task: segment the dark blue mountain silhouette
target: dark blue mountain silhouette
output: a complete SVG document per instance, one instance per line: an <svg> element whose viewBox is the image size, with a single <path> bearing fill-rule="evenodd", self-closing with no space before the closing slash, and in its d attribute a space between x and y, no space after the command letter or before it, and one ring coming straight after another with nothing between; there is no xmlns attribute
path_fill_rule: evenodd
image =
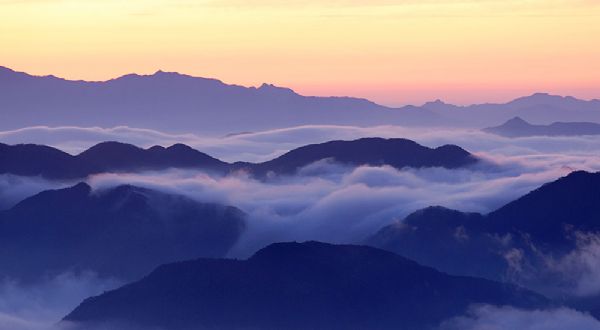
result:
<svg viewBox="0 0 600 330"><path fill-rule="evenodd" d="M271 172L282 174L292 174L302 167L323 159L330 159L337 163L350 166L370 165L375 166L388 165L399 169L406 167L418 168L423 167L437 167L456 168L471 165L477 162L477 158L458 146L452 145L446 145L434 149L422 146L411 140L403 139L364 138L352 141L333 141L300 147L272 160L257 164L235 164L236 167L245 168L259 176Z"/></svg>
<svg viewBox="0 0 600 330"><path fill-rule="evenodd" d="M364 246L334 245L316 242L300 243L275 243L261 250L247 260L201 259L162 266L140 281L86 300L64 319L84 327L99 323L120 322L146 327L161 327L167 329L196 329L200 328L239 329L430 329L443 320L464 313L469 305L478 303L516 306L526 308L537 308L548 306L548 300L534 293L514 286L476 278L451 276L423 266L392 253Z"/></svg>
<svg viewBox="0 0 600 330"><path fill-rule="evenodd" d="M71 155L50 147L35 145L16 145L12 146L0 144L0 174L7 173L25 176L41 176L52 179L70 179L83 178L89 175L106 172L128 172L174 168L191 169L200 169L222 174L238 170L245 170L260 177L269 172L277 174L293 174L300 168L322 159L332 159L338 163L351 166L366 165L389 165L397 168L408 167L442 167L453 168L467 166L477 162L476 158L466 151L454 145L447 145L433 149L422 146L410 140L398 139L365 138L353 141L334 141L321 144L310 145L293 150L273 160L258 164L246 163L238 163L230 164L216 159L182 144L177 144L167 148L155 146L145 150L132 145L114 142L106 142L96 145L76 156Z"/></svg>
<svg viewBox="0 0 600 330"><path fill-rule="evenodd" d="M489 133L510 137L545 136L570 136L593 135L600 135L600 124L588 122L557 122L547 125L533 125L518 117L514 117L500 126L486 128L482 130Z"/></svg>
<svg viewBox="0 0 600 330"><path fill-rule="evenodd" d="M433 207L415 212L402 221L384 228L368 240L369 244L399 253L426 265L455 274L477 276L501 280L518 280L520 284L545 292L550 292L564 284L561 278L545 273L547 257L559 258L573 251L577 246L576 233L596 233L600 231L600 174L578 171L541 187L487 215L460 212L439 207ZM523 272L530 278L522 277L514 278L516 270Z"/></svg>
<svg viewBox="0 0 600 330"><path fill-rule="evenodd" d="M0 277L18 278L24 280L34 280L40 277L71 271L93 271L102 276L116 277L122 279L135 279L148 272L161 263L184 260L201 256L214 257L224 256L237 240L245 228L245 214L234 207L200 203L184 197L132 186L124 186L92 192L87 184L81 183L69 188L42 192L21 202L9 210L0 212Z"/></svg>
<svg viewBox="0 0 600 330"><path fill-rule="evenodd" d="M145 150L129 144L114 142L104 142L94 146L78 155L74 156L48 146L27 144L10 146L0 143L0 173L7 173L24 176L40 176L52 179L68 179L83 178L91 174L107 172L119 172L153 170L158 170L170 168L199 168L220 173L228 171L228 164L182 144L177 144L167 148L155 146Z"/></svg>

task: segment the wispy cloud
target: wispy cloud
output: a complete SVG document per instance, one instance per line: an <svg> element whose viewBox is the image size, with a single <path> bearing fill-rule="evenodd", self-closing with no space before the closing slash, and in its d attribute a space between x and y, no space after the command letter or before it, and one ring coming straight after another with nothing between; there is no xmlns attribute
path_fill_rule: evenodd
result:
<svg viewBox="0 0 600 330"><path fill-rule="evenodd" d="M588 314L565 308L549 310L522 310L509 307L500 307L484 305L473 307L468 315L450 320L441 325L441 330L506 330L519 329L552 330L572 329L585 330L595 330L600 328L600 322Z"/></svg>

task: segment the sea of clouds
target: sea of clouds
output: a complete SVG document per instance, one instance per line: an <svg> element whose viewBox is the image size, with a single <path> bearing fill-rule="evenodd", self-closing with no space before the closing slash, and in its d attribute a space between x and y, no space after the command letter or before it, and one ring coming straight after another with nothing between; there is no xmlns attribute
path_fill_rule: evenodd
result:
<svg viewBox="0 0 600 330"><path fill-rule="evenodd" d="M355 168L345 167L328 160L319 161L304 168L297 175L272 178L265 181L257 180L241 172L223 177L192 170L174 170L138 173L108 173L92 176L87 181L96 191L122 184L131 184L185 195L202 202L215 202L237 206L248 214L248 230L230 253L230 257L246 257L265 245L277 241L319 240L336 243L360 243L383 226L402 219L411 212L430 205L439 205L460 210L487 213L545 183L577 170L600 171L600 136L504 138L474 130L404 128L395 126L363 127L335 126L302 126L254 133L245 133L219 137L205 137L192 134L175 134L132 128L31 127L18 130L0 132L0 142L11 144L22 143L40 143L54 146L74 154L98 142L110 140L132 143L144 147L184 143L226 161L265 161L301 145L339 139L348 140L364 137L407 137L431 148L445 144L457 144L481 158L480 164L461 169L427 168L420 169L364 166ZM21 329L41 329L57 321L84 298L116 285L116 279L96 279L92 274L82 275L67 274L33 286L6 280L0 286L0 328ZM567 309L534 312L492 307L477 307L464 317L451 320L444 324L445 329L515 329L514 325L527 324L533 329L556 329L560 328L599 329L600 324L588 315ZM596 294L600 289L595 280L600 274L600 240L593 237L581 237L580 249L559 260L549 260L548 265L558 272L578 268L577 277L572 280L574 293L581 296ZM44 190L69 186L76 183L0 175L0 209L6 209L22 199Z"/></svg>

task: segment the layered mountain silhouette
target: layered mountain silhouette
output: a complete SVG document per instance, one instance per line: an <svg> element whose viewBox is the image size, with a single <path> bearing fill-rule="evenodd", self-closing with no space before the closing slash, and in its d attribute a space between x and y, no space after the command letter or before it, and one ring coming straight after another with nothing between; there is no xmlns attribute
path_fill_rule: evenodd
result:
<svg viewBox="0 0 600 330"><path fill-rule="evenodd" d="M556 265L560 259L578 248L583 236L600 232L600 174L578 171L541 187L487 215L461 212L440 207L432 207L412 213L402 221L384 228L368 240L370 244L396 252L429 266L454 274L477 276L493 279L513 281L548 294L560 292L564 285L568 287L574 285L564 278L564 274L555 273L557 267L551 268L552 262Z"/></svg>
<svg viewBox="0 0 600 330"><path fill-rule="evenodd" d="M40 176L51 179L72 179L83 178L92 174L111 172L131 172L149 170L161 170L170 168L191 169L201 169L220 174L243 170L260 177L268 173L281 174L295 174L298 169L323 159L329 159L337 163L350 166L369 165L389 165L397 168L408 167L439 167L454 168L471 165L477 162L477 158L458 146L447 145L432 149L405 139L364 138L352 141L336 141L305 146L291 151L273 160L256 164L239 162L232 164L221 161L182 144L177 144L167 148L156 146L146 149L127 144L112 142L101 143L75 156L47 146L35 145L16 145L12 146L0 144L0 174L11 174L25 176Z"/></svg>
<svg viewBox="0 0 600 330"><path fill-rule="evenodd" d="M66 179L83 178L89 175L106 172L120 172L154 170L173 168L199 168L224 174L228 169L228 164L207 155L182 144L176 144L167 148L156 146L146 149L139 148L133 145L115 142L104 142L94 146L78 155L74 156L49 146L27 144L10 146L0 143L0 173L6 173L24 176L40 176L51 179Z"/></svg>
<svg viewBox="0 0 600 330"><path fill-rule="evenodd" d="M508 305L524 308L542 308L550 305L546 299L532 292L510 285L477 278L452 276L434 270L389 252L364 246L334 245L316 242L300 243L275 243L259 251L247 260L200 259L161 266L142 280L86 300L64 319L85 328L100 324L130 324L144 328L158 327L168 329L395 329L431 329L445 319L463 314L470 304Z"/></svg>
<svg viewBox="0 0 600 330"><path fill-rule="evenodd" d="M109 189L94 191L84 182L69 188L42 192L19 203L11 209L0 212L0 278L9 277L26 281L71 271L93 271L99 275L127 280L137 279L162 263L201 257L220 257L226 254L245 229L245 214L237 208L215 204L200 203L185 197L127 185Z"/></svg>
<svg viewBox="0 0 600 330"><path fill-rule="evenodd" d="M213 133L226 134L233 132L254 131L276 128L315 124L353 125L359 126L396 124L401 125L486 127L519 116L528 120L545 124L557 121L583 121L600 122L600 100L587 101L540 93L525 97L503 104L479 104L467 106L456 106L439 101L427 103L421 106L387 107L360 98L342 97L309 97L300 95L290 89L264 84L258 88L229 85L218 80L194 77L177 73L159 71L151 75L130 74L111 80L99 82L72 81L50 76L35 76L0 67L0 129L16 129L35 125L56 126L91 126L112 127L121 125L177 132Z"/></svg>
<svg viewBox="0 0 600 330"><path fill-rule="evenodd" d="M588 122L557 122L547 125L533 125L518 117L515 117L499 126L485 128L483 131L494 134L509 137L547 136L570 136L593 135L600 135L600 124Z"/></svg>
<svg viewBox="0 0 600 330"><path fill-rule="evenodd" d="M371 165L376 166L388 165L399 169L406 167L418 168L423 167L435 167L456 168L471 165L477 162L477 158L465 150L455 145L445 145L434 149L422 146L411 140L401 139L364 138L352 141L333 141L300 147L272 160L257 164L237 163L236 167L245 168L258 176L262 176L270 172L281 174L293 174L303 167L320 160L330 160L336 163L349 166Z"/></svg>
<svg viewBox="0 0 600 330"><path fill-rule="evenodd" d="M258 88L229 85L215 79L198 78L177 73L159 71L151 75L132 74L102 82L71 81L51 76L34 76L0 67L0 105L3 110L0 116L0 129L11 129L37 125L130 126L172 131L178 131L225 134L234 131L248 131L306 124L348 124L409 123L423 116L434 116L424 111L396 111L363 99L346 97L307 97L299 95L290 89L264 84Z"/></svg>
<svg viewBox="0 0 600 330"><path fill-rule="evenodd" d="M426 103L421 108L428 110L441 117L451 126L484 127L495 125L499 122L503 122L516 117L542 124L550 124L554 122L600 122L600 100L582 100L569 96L561 96L544 93L536 93L529 96L521 97L506 103L493 103L477 104L466 106L456 106L439 101Z"/></svg>

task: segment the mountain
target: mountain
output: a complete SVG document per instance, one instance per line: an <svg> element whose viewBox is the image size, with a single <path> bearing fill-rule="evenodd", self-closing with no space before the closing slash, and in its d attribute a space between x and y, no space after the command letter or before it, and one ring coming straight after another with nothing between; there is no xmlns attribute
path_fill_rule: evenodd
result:
<svg viewBox="0 0 600 330"><path fill-rule="evenodd" d="M472 128L489 126L518 117L534 122L545 124L556 122L600 122L600 100L582 100L569 96L561 96L544 93L536 93L531 95L518 98L506 103L492 103L476 104L465 106L457 106L439 101L426 103L421 108L431 112L438 116L444 125L451 126L472 127Z"/></svg>
<svg viewBox="0 0 600 330"><path fill-rule="evenodd" d="M149 170L162 170L170 168L191 169L200 169L219 174L226 174L232 171L244 170L259 177L264 177L267 173L282 174L293 174L300 168L323 159L331 159L340 164L351 166L368 165L389 165L397 168L410 167L442 167L453 168L467 166L477 162L477 158L458 146L447 145L432 149L405 139L364 138L352 141L336 141L305 146L291 151L273 160L257 164L240 162L232 164L221 161L182 144L176 144L167 148L155 146L145 150L132 145L115 142L106 142L98 144L79 154L74 156L50 147L37 145L16 145L12 146L0 144L0 174L6 173L23 176L40 176L51 179L80 179L92 174L111 172L131 172Z"/></svg>
<svg viewBox="0 0 600 330"><path fill-rule="evenodd" d="M483 131L494 134L509 137L547 136L569 136L592 135L600 135L600 124L588 122L555 122L549 125L533 125L518 117L514 117L500 126L484 128Z"/></svg>
<svg viewBox="0 0 600 330"><path fill-rule="evenodd" d="M74 156L48 146L27 144L10 146L0 143L0 174L7 173L24 176L40 176L50 179L80 179L92 174L108 172L121 172L151 170L161 170L171 168L195 168L225 174L229 169L229 164L216 159L182 144L176 144L167 148L156 146L146 149L139 148L133 145L115 142L104 142L94 146L78 155Z"/></svg>
<svg viewBox="0 0 600 330"><path fill-rule="evenodd" d="M520 198L486 215L460 212L439 207L433 207L415 212L399 222L383 228L368 240L369 244L404 255L426 265L455 274L486 277L492 279L512 281L547 294L562 293L573 284L558 267L559 260L570 256L581 247L582 239L600 232L600 174L579 171L544 185Z"/></svg>
<svg viewBox="0 0 600 330"><path fill-rule="evenodd" d="M224 329L430 329L445 319L463 314L470 304L509 305L524 308L539 308L550 305L546 299L532 292L513 286L476 278L451 276L423 266L392 253L364 246L334 245L316 242L300 243L275 243L259 251L247 260L203 259L163 265L142 280L86 300L64 319L85 328L98 324L132 324L142 328L189 329L209 328Z"/></svg>
<svg viewBox="0 0 600 330"><path fill-rule="evenodd" d="M84 162L96 165L101 172L122 171L134 171L158 169L173 168L200 168L211 171L223 173L227 171L228 164L183 144L175 144L167 148L159 146L154 146L148 149L142 149L132 145L115 142L106 142L95 145L77 156Z"/></svg>
<svg viewBox="0 0 600 330"><path fill-rule="evenodd" d="M259 88L226 84L216 79L201 78L172 72L159 71L150 75L129 74L115 79L97 82L65 80L54 76L34 76L0 66L0 130L15 129L32 126L95 126L104 127L127 126L174 132L224 135L232 132L255 131L286 127L322 124L363 126L390 125L483 127L505 121L516 116L544 124L559 121L577 121L600 122L600 100L585 101L574 98L538 93L501 104L477 104L466 106L457 106L439 101L429 102L421 106L410 105L397 108L383 106L364 99L348 97L320 97L302 96L290 89L263 83Z"/></svg>
<svg viewBox="0 0 600 330"><path fill-rule="evenodd" d="M320 160L329 159L341 165L353 166L368 165L375 166L388 165L400 169L406 167L437 167L456 168L471 165L477 162L477 158L458 146L452 145L445 145L434 149L422 146L411 140L396 138L392 139L374 138L363 138L358 140L348 141L333 141L300 147L272 160L257 164L236 164L240 168L246 168L257 176L262 176L269 172L281 174L293 174L303 167Z"/></svg>
<svg viewBox="0 0 600 330"><path fill-rule="evenodd" d="M31 280L48 275L54 275L69 271L92 271L100 275L129 280L137 278L163 263L200 257L222 257L235 244L245 227L245 214L234 207L212 204L200 203L184 197L132 186L120 186L116 188L94 191L84 182L69 188L46 191L24 200L9 210L0 211L0 278L6 277Z"/></svg>
<svg viewBox="0 0 600 330"><path fill-rule="evenodd" d="M347 97L307 97L299 95L290 89L264 84L258 88L229 85L218 80L194 77L177 73L159 71L151 75L131 74L103 82L70 81L52 76L34 76L0 67L0 129L15 129L29 126L42 125L53 126L62 125L111 127L122 125L161 130L165 131L226 134L235 131L251 131L310 124L372 125L388 123L404 124L435 116L423 110L415 111L404 111L388 108L363 99Z"/></svg>

